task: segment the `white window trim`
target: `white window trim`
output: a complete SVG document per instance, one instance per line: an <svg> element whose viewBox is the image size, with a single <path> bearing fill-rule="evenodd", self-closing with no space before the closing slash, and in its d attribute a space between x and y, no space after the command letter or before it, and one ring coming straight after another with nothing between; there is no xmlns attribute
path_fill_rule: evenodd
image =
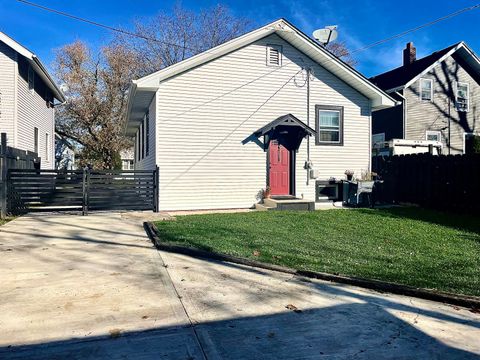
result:
<svg viewBox="0 0 480 360"><path fill-rule="evenodd" d="M282 45L272 44L267 44L266 49L266 64L267 66L276 67L281 67L282 65L283 53L283 49ZM278 51L279 59L279 60L278 64L274 64L270 63L270 53L271 49L274 49Z"/></svg>
<svg viewBox="0 0 480 360"><path fill-rule="evenodd" d="M433 102L433 81L432 79L424 78L420 78L419 81L419 99L422 101L426 101ZM430 99L423 99L422 96L422 83L424 82L430 82L431 86L430 87Z"/></svg>
<svg viewBox="0 0 480 360"><path fill-rule="evenodd" d="M49 152L50 148L49 144L50 140L50 135L49 133L45 133L45 160L48 161L50 160Z"/></svg>
<svg viewBox="0 0 480 360"><path fill-rule="evenodd" d="M428 140L428 135L437 135L439 140L430 140L433 141L442 141L442 135L441 131L435 130L426 130L425 135L425 140L429 141Z"/></svg>
<svg viewBox="0 0 480 360"><path fill-rule="evenodd" d="M464 112L469 112L470 106L470 88L469 83L463 82L455 82L455 106L457 109L457 111ZM458 103L458 87L459 85L463 86L466 85L467 87L467 109L465 110L460 110L457 105Z"/></svg>

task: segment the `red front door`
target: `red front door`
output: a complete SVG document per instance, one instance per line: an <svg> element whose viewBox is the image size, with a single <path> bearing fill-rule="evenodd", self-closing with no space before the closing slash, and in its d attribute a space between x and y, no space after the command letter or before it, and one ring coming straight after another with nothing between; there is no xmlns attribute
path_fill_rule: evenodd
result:
<svg viewBox="0 0 480 360"><path fill-rule="evenodd" d="M272 195L290 195L290 152L276 141L271 141L269 147L269 184Z"/></svg>

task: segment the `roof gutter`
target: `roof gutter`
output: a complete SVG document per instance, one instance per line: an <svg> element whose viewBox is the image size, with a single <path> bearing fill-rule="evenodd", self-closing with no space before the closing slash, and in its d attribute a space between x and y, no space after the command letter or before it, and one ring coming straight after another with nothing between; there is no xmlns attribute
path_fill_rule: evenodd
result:
<svg viewBox="0 0 480 360"><path fill-rule="evenodd" d="M133 104L133 100L135 93L136 95L137 87L137 81L133 79L128 90L127 108L126 111L124 121L124 134L126 134L131 111Z"/></svg>
<svg viewBox="0 0 480 360"><path fill-rule="evenodd" d="M46 69L38 58L35 54L32 54L32 59L35 63L38 66L45 77L47 81L51 83L55 94L55 96L60 102L65 103L66 99L63 93L56 84L49 74Z"/></svg>

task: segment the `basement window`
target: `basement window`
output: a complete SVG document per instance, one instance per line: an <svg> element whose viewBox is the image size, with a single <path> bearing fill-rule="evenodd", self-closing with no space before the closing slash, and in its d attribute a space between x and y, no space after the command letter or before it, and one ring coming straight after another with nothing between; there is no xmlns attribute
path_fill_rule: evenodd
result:
<svg viewBox="0 0 480 360"><path fill-rule="evenodd" d="M439 131L433 131L427 130L426 133L426 140L431 141L441 141L441 132Z"/></svg>
<svg viewBox="0 0 480 360"><path fill-rule="evenodd" d="M267 47L266 60L267 66L281 66L282 64L282 46L280 45L276 45L269 44Z"/></svg>

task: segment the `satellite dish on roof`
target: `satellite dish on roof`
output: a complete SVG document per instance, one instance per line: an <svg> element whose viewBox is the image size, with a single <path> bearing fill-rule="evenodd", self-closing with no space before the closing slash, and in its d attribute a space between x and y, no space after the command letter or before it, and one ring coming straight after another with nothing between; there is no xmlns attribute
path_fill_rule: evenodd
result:
<svg viewBox="0 0 480 360"><path fill-rule="evenodd" d="M325 28L316 30L313 33L313 37L319 42L324 45L326 45L330 42L336 40L338 37L337 25L332 25L334 26L326 26Z"/></svg>

